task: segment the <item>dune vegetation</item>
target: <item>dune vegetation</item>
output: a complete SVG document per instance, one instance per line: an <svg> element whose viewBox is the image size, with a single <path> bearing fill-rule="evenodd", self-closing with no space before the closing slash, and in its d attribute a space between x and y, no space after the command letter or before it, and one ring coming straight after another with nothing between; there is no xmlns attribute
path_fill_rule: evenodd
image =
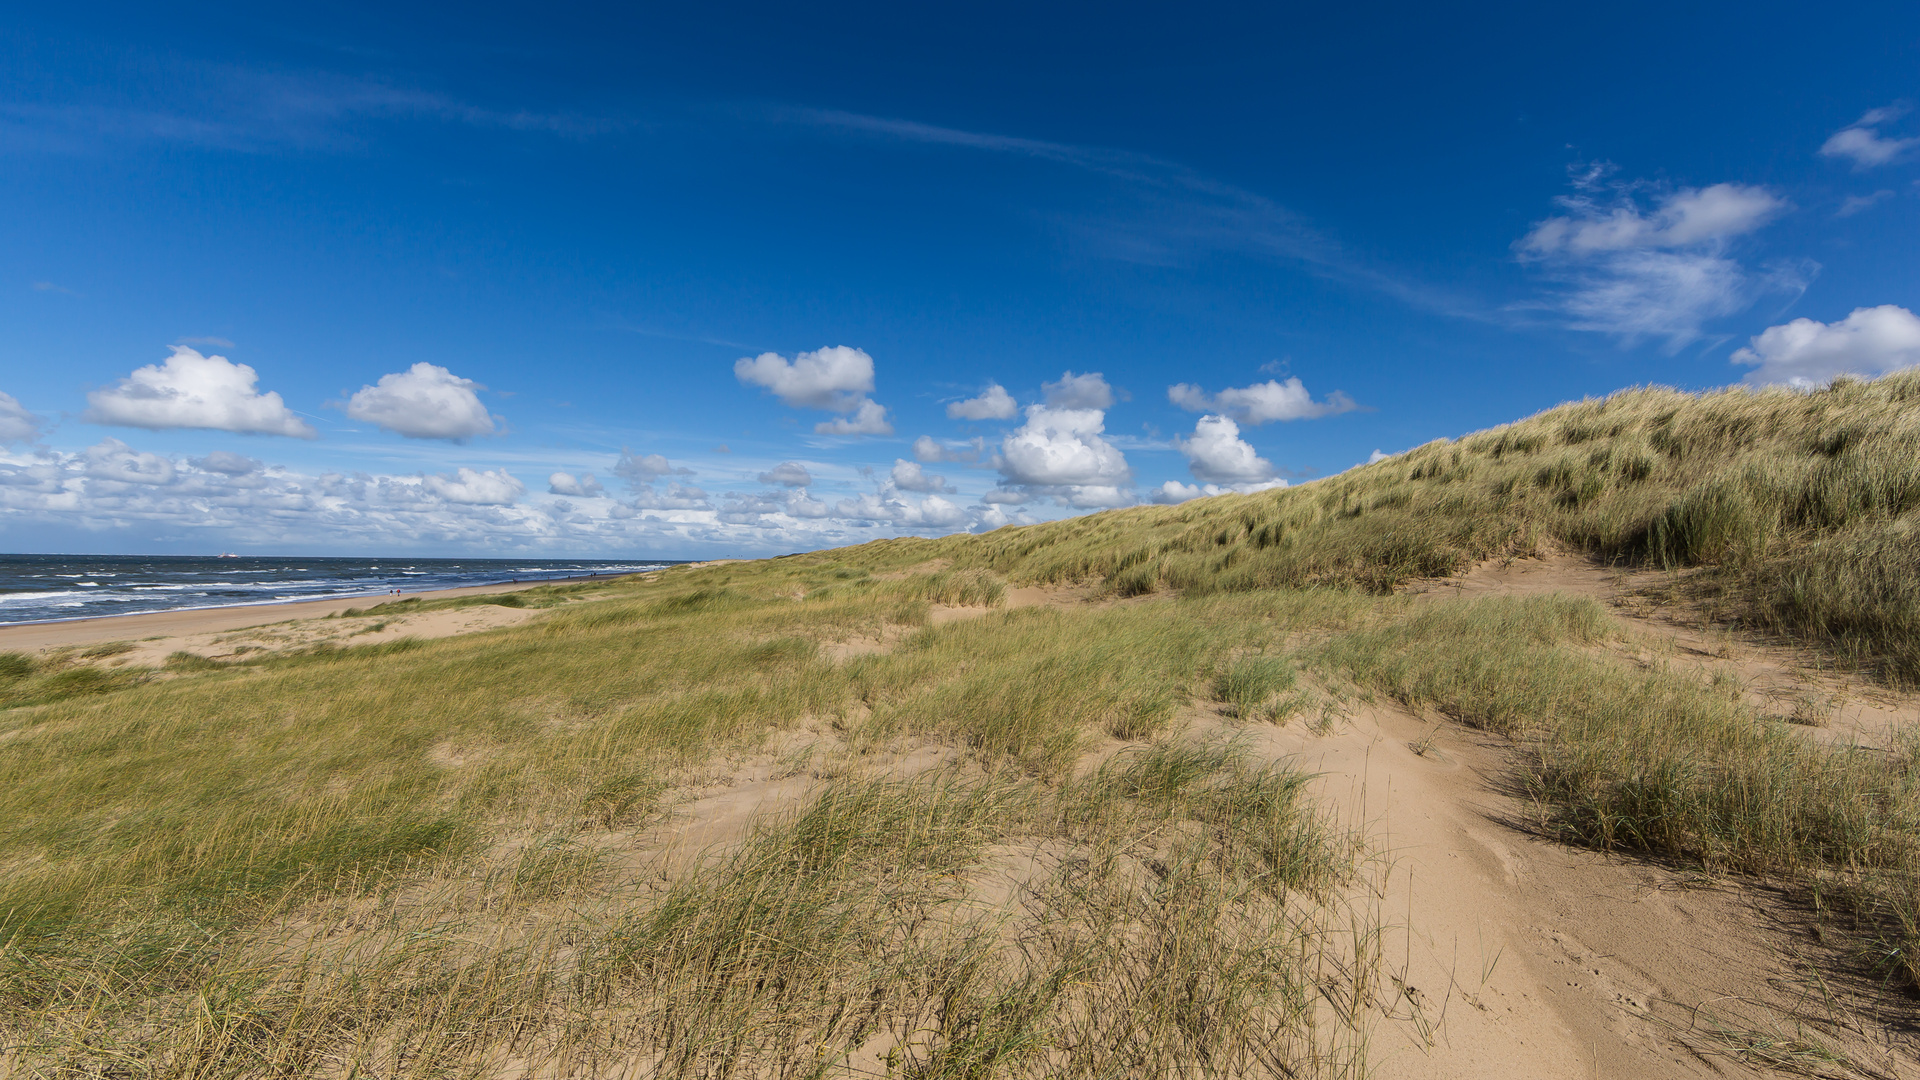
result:
<svg viewBox="0 0 1920 1080"><path fill-rule="evenodd" d="M1840 380L1819 392L1733 388L1701 395L1647 388L1565 405L1511 425L1433 443L1310 485L1254 496L1227 496L1167 508L1142 508L938 543L928 548L1027 582L1099 581L1122 596L1170 588L1184 595L1321 585L1385 592L1413 578L1448 575L1488 557L1531 554L1548 544L1616 563L1709 570L1695 585L1719 594L1724 615L1820 643L1900 684L1920 683L1920 545L1913 540L1913 511L1920 509L1920 373L1908 372L1872 381Z"/></svg>
<svg viewBox="0 0 1920 1080"><path fill-rule="evenodd" d="M1307 774L1251 753L1235 733L1255 725L1335 726L1344 704L1373 695L1504 736L1544 828L1567 841L1780 881L1818 898L1865 967L1890 984L1920 987L1920 743L1904 737L1875 755L1823 744L1696 672L1631 660L1633 632L1591 597L1412 598L1400 585L1553 550L1659 571L1660 587L1749 636L1784 639L1893 688L1920 683L1920 376L1794 392L1637 390L1570 405L1295 488L1117 511L1024 528L701 567L468 600L547 609L525 625L464 636L125 669L106 652L0 657L0 1070L47 1076L893 1076L1360 1075L1382 990L1367 838L1313 800ZM1011 589L1072 586L1015 608Z"/></svg>

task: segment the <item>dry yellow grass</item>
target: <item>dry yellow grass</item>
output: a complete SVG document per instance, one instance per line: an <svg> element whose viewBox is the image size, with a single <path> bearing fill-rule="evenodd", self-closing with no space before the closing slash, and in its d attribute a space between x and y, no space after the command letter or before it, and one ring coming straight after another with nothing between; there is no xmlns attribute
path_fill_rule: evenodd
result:
<svg viewBox="0 0 1920 1080"><path fill-rule="evenodd" d="M1230 654L1272 634L1272 598L1184 608L1130 606L1008 611L931 627L928 596L993 605L1001 583L977 572L875 576L830 556L674 572L622 583L524 627L431 642L339 649L213 665L3 713L0 992L15 1063L47 1074L239 1075L278 1073L590 1072L637 1060L668 1075L791 1074L874 1053L917 1075L1109 1074L1117 1063L1240 1062L1228 1071L1349 1066L1350 1022L1319 1016L1309 973L1330 961L1329 928L1352 923L1330 889L1359 853L1299 801L1293 774L1169 738L1175 702L1209 689ZM822 749L802 770L837 776L799 809L761 822L743 847L700 864L655 847L667 796L784 732ZM902 743L930 740L964 750L964 764L919 782L862 769ZM1113 730L1157 747L1081 782L1070 767ZM852 635L897 639L892 651L835 662L821 645ZM1010 851L1037 860L1019 887L982 902ZM1332 595L1282 604L1336 619L1361 599Z"/></svg>
<svg viewBox="0 0 1920 1080"><path fill-rule="evenodd" d="M1920 938L1920 743L1870 758L1822 747L1686 673L1628 667L1595 650L1620 632L1603 608L1567 599L1408 602L1393 585L1553 543L1636 564L1693 567L1687 587L1750 624L1800 634L1899 683L1920 676L1914 544L1918 377L1904 376L1811 393L1634 391L1573 405L1296 489L1113 513L975 537L917 540L486 599L551 608L527 625L463 637L134 670L0 658L0 1068L51 1076L823 1075L854 1067L914 1076L1361 1074L1379 925L1344 902L1366 853L1303 799L1300 774L1183 729L1183 711L1213 701L1236 723L1286 722L1312 685L1394 697L1512 737L1520 776L1567 839L1798 882L1840 913L1876 971L1913 981ZM747 760L774 760L805 792L702 858L665 843L686 795ZM1008 582L1094 582L1111 602L1004 610ZM889 762L914 747L940 747L937 767L903 774ZM980 617L936 623L933 605L970 605ZM850 656L844 641L887 643Z"/></svg>
<svg viewBox="0 0 1920 1080"><path fill-rule="evenodd" d="M1414 578L1452 574L1481 559L1559 546L1625 564L1710 568L1702 585L1718 591L1729 613L1821 644L1902 684L1920 682L1920 556L1911 531L1920 502L1920 373L1909 372L1867 382L1844 379L1818 391L1729 389L1701 395L1640 388L1556 408L1511 425L1425 446L1300 488L1111 512L976 537L889 541L895 551L993 569L1018 583L1098 580L1122 596L1168 589L1186 593L1342 584L1381 593Z"/></svg>

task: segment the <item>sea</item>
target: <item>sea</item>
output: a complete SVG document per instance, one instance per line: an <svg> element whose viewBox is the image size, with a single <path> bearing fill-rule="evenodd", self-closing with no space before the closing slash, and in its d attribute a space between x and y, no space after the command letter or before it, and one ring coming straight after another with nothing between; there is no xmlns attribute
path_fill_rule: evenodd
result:
<svg viewBox="0 0 1920 1080"><path fill-rule="evenodd" d="M530 582L632 573L675 565L670 561L596 560L374 558L223 556L0 555L0 624L64 620L102 616L344 598L513 582Z"/></svg>

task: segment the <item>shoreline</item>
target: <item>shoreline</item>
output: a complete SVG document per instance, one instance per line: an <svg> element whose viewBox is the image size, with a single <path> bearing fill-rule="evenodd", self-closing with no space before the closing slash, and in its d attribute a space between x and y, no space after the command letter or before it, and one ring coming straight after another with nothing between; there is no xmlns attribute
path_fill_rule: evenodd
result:
<svg viewBox="0 0 1920 1080"><path fill-rule="evenodd" d="M535 587L628 577L632 574L592 575L499 583L397 593L382 592L319 600L296 600L84 617L72 619L0 624L0 652L31 652L76 645L233 631L264 625L321 617L346 611L411 598L427 600L512 592Z"/></svg>

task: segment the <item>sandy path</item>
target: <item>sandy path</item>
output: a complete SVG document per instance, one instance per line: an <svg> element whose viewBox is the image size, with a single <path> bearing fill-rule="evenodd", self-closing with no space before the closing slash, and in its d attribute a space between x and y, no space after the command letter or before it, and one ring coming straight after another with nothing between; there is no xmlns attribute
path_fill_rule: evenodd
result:
<svg viewBox="0 0 1920 1080"><path fill-rule="evenodd" d="M1387 974L1375 996L1384 1017L1371 1034L1369 1075L1385 1079L1779 1076L1920 1077L1920 1046L1910 1023L1876 1014L1888 1004L1873 986L1852 986L1785 899L1760 885L1558 844L1538 832L1539 809L1512 785L1515 747L1498 737L1382 704L1359 709L1324 736L1298 723L1279 728L1201 717L1198 734L1230 728L1260 753L1317 774L1318 793L1349 823L1362 826L1385 861L1364 898L1387 929L1381 954ZM1884 744L1894 730L1920 722L1920 703L1844 676L1811 670L1802 654L1688 624L1688 613L1637 602L1636 591L1655 575L1615 571L1576 557L1487 564L1459 577L1415 586L1435 598L1571 593L1601 599L1637 636L1620 650L1628 660L1738 678L1755 706L1784 715L1809 698L1830 706L1825 727L1804 727L1810 739ZM1007 607L1072 603L1084 598L1056 590L1010 590ZM935 611L936 623L974 617L999 609L948 609Z"/></svg>
<svg viewBox="0 0 1920 1080"><path fill-rule="evenodd" d="M1819 1040L1888 1075L1913 1075L1868 1033L1849 1034L1862 1018L1808 1000L1809 986L1788 969L1786 932L1768 922L1752 893L1701 876L1559 845L1529 832L1532 805L1503 791L1509 750L1494 739L1456 726L1428 724L1397 708L1375 707L1356 712L1333 736L1316 737L1301 726L1244 729L1263 752L1319 774L1318 789L1349 821L1363 823L1389 868L1379 888L1378 916L1387 927L1382 952L1387 974L1375 998L1387 1017L1373 1031L1369 1060L1379 1078L1696 1077L1746 1073L1732 1057L1735 1041L1714 1035L1715 1027L1776 1038L1816 1026Z"/></svg>
<svg viewBox="0 0 1920 1080"><path fill-rule="evenodd" d="M1262 754L1317 774L1317 790L1347 821L1364 826L1384 860L1364 898L1387 928L1380 950L1386 974L1374 998L1384 1017L1372 1031L1370 1075L1383 1079L1770 1076L1920 1077L1920 1051L1912 1023L1874 1013L1887 1005L1871 987L1850 986L1786 902L1761 886L1560 845L1534 831L1537 809L1511 786L1514 747L1495 737L1383 704L1359 709L1323 736L1297 722L1281 728L1202 717L1203 728L1230 728ZM317 620L363 599L0 628L0 649L57 647L156 636L120 662L178 647L205 654L312 633L348 634L357 644L398 636L437 636L517 622L537 612L489 606L384 618ZM1920 719L1920 704L1829 673L1809 673L1792 650L1768 648L1688 625L1674 613L1640 607L1616 612L1646 639L1627 651L1644 662L1735 673L1757 701L1779 701L1817 691L1836 704L1829 727L1806 727L1810 738L1879 741ZM787 748L691 792L646 851L708 852L736 842L756 815L795 802L821 780ZM1484 566L1462 577L1416 587L1434 596L1573 593L1628 603L1636 578L1570 558ZM1007 608L1085 602L1070 590L1009 590ZM988 614L984 609L935 609L936 623ZM511 584L420 595L453 596L527 588ZM1792 1067L1782 1074L1756 1067L1768 1055ZM1823 1061L1814 1046L1845 1056Z"/></svg>
<svg viewBox="0 0 1920 1080"><path fill-rule="evenodd" d="M1513 747L1496 737L1380 704L1361 709L1324 737L1297 723L1281 728L1232 725L1261 752L1317 774L1318 790L1349 822L1363 824L1390 869L1375 884L1378 916L1389 928L1382 951L1388 974L1376 998L1388 1018L1375 1029L1369 1058L1376 1076L1386 1078L1750 1076L1767 1053L1801 1076L1920 1076L1920 1054L1910 1025L1874 1015L1886 1002L1869 987L1850 986L1782 899L1756 885L1560 845L1535 832L1536 807L1510 789ZM1493 568L1428 589L1442 596L1566 591L1617 599L1627 590L1619 575L1567 559ZM1797 680L1792 660L1748 644L1734 657L1676 655ZM1660 632L1660 619L1628 615L1630 625ZM1882 712L1908 717L1914 703L1897 701ZM1844 1057L1822 1061L1815 1045Z"/></svg>

